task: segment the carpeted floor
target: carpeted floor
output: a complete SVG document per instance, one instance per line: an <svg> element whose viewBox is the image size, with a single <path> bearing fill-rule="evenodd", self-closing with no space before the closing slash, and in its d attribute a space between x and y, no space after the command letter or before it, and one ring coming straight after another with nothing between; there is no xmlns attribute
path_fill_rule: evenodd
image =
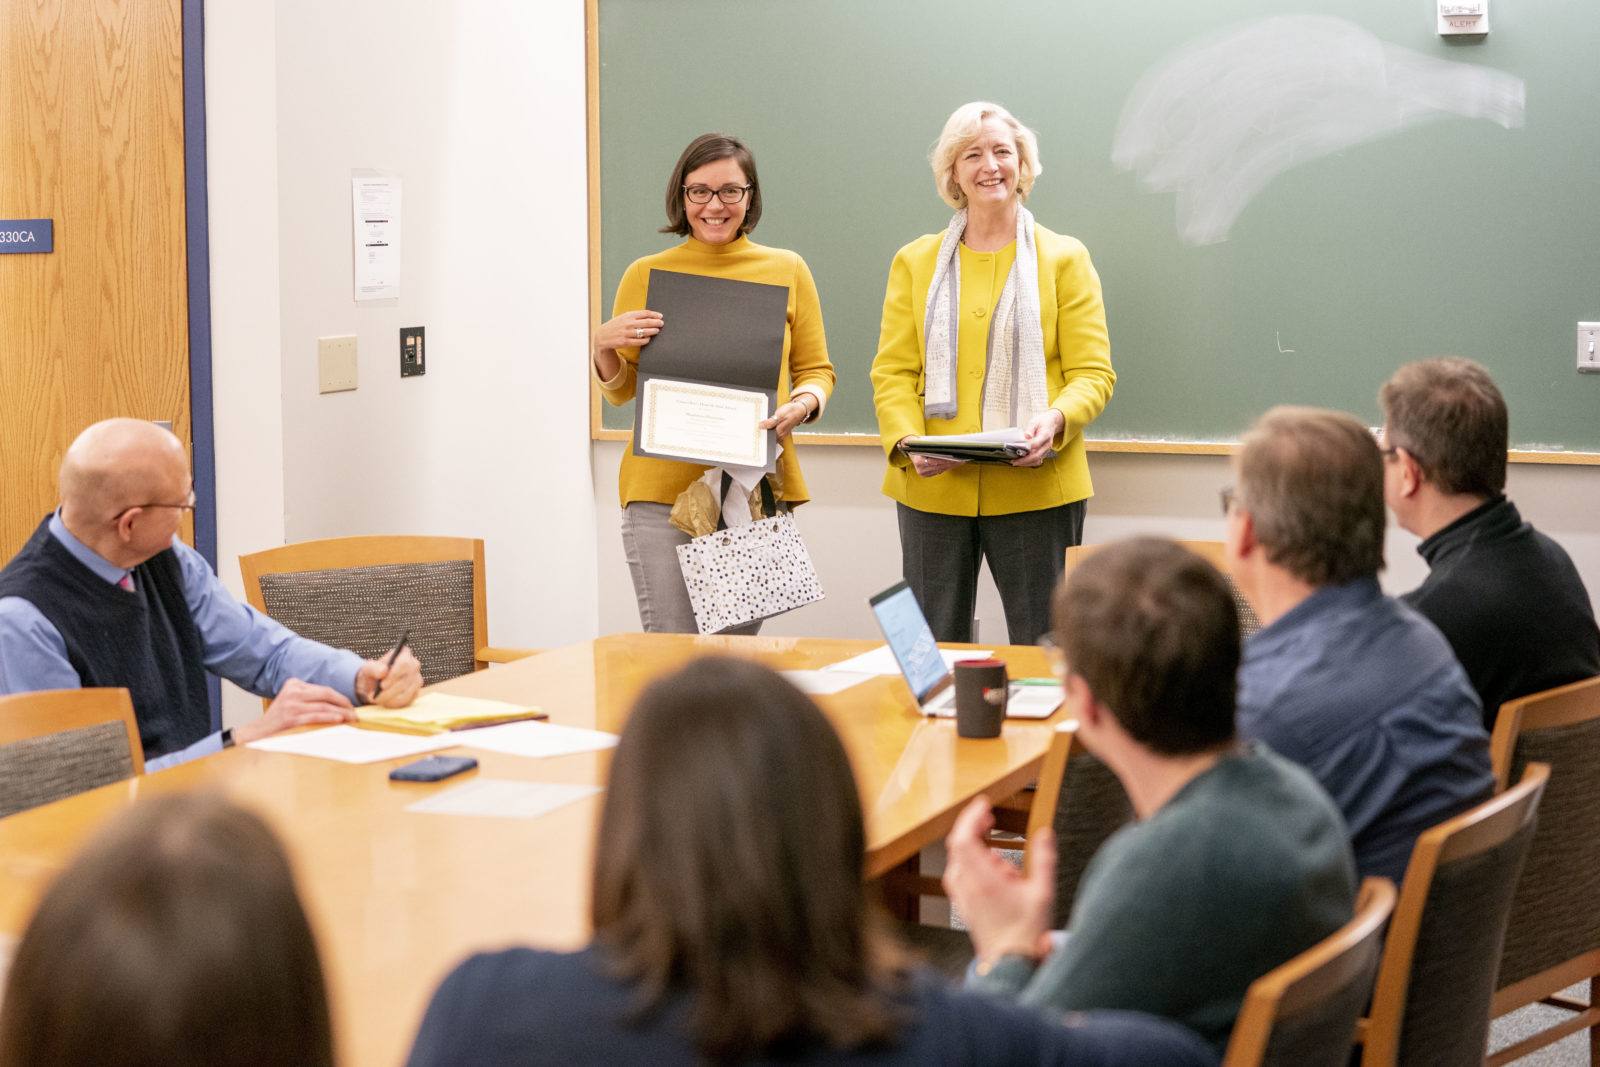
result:
<svg viewBox="0 0 1600 1067"><path fill-rule="evenodd" d="M1570 1013L1540 1005L1534 1005L1510 1014L1492 1024L1489 1044L1491 1050L1498 1050L1568 1017ZM1514 1062L1517 1067L1591 1067L1587 1033L1579 1032L1555 1044ZM1587 983L1581 983L1563 991L1569 996L1582 999L1588 994Z"/></svg>

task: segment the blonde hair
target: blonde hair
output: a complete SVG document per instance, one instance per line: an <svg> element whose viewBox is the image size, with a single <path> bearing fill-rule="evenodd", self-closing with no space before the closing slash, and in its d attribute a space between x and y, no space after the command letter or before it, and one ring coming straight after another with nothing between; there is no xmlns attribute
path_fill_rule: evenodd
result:
<svg viewBox="0 0 1600 1067"><path fill-rule="evenodd" d="M1020 202L1025 202L1037 177L1042 173L1035 132L1019 122L1002 106L989 102L977 101L960 106L948 119L930 154L930 160L937 190L941 198L952 208L960 209L966 206L967 198L955 179L955 163L961 152L981 135L984 122L991 118L998 119L1010 129L1016 143L1018 158L1018 174L1017 189Z"/></svg>

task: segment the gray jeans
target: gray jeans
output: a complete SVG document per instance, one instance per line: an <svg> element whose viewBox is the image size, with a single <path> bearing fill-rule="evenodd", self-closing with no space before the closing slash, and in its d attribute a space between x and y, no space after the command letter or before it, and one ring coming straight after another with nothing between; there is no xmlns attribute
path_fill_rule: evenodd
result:
<svg viewBox="0 0 1600 1067"><path fill-rule="evenodd" d="M621 536L635 591L642 629L647 632L672 633L697 633L698 629L676 552L677 546L689 543L690 536L670 523L671 505L656 502L636 501L625 506L622 513ZM749 635L759 633L761 620L725 631L729 634Z"/></svg>

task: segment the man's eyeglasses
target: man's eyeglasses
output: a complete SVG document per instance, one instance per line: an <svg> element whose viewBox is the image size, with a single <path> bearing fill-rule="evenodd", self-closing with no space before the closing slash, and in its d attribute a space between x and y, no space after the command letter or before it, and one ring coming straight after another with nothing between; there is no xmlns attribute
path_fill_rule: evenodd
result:
<svg viewBox="0 0 1600 1067"><path fill-rule="evenodd" d="M752 186L747 185L726 185L716 189L703 185L683 186L683 191L688 200L695 204L708 204L714 195L724 204L737 204L743 200Z"/></svg>
<svg viewBox="0 0 1600 1067"><path fill-rule="evenodd" d="M1230 484L1220 487L1219 492L1219 496L1222 512L1225 517L1229 514L1236 495L1234 486Z"/></svg>
<svg viewBox="0 0 1600 1067"><path fill-rule="evenodd" d="M196 498L192 491L187 501L182 503L160 503L156 502L132 505L123 509L109 520L113 524L117 522L130 511L138 509L166 508L181 511L192 511L196 506Z"/></svg>

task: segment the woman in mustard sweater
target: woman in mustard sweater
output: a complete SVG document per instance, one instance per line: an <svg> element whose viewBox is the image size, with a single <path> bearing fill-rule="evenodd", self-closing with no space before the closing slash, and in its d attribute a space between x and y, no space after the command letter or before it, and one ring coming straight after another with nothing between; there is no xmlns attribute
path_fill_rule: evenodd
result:
<svg viewBox="0 0 1600 1067"><path fill-rule="evenodd" d="M687 237L685 243L631 263L618 286L613 317L595 331L591 364L606 401L618 406L635 397L639 361L651 340L665 326L661 314L645 309L651 269L658 269L787 287L788 299L777 407L763 428L775 427L782 446L777 479L782 499L794 506L809 499L789 434L799 423L813 421L821 412L836 379L827 351L817 290L808 267L796 252L757 245L745 236L756 227L763 207L753 155L737 138L708 133L689 143L672 171L666 194L667 225L660 231ZM675 552L690 536L670 523L669 516L676 498L708 469L703 465L634 455L630 442L620 466L622 533L644 631L696 633L697 626ZM755 633L759 622L728 632Z"/></svg>
<svg viewBox="0 0 1600 1067"><path fill-rule="evenodd" d="M947 122L930 160L940 196L957 211L946 231L921 237L899 250L890 269L878 350L871 373L880 434L889 462L882 490L897 502L904 572L939 641L970 641L979 562L986 558L1004 604L1010 642L1032 643L1049 630L1050 598L1068 546L1080 543L1087 498L1092 494L1082 431L1103 410L1114 386L1100 282L1082 243L1037 225L1024 203L1040 168L1035 135L998 105L978 101L959 108ZM1015 427L1024 431L1029 452L1008 467L906 455L899 447L910 436L961 434Z"/></svg>

